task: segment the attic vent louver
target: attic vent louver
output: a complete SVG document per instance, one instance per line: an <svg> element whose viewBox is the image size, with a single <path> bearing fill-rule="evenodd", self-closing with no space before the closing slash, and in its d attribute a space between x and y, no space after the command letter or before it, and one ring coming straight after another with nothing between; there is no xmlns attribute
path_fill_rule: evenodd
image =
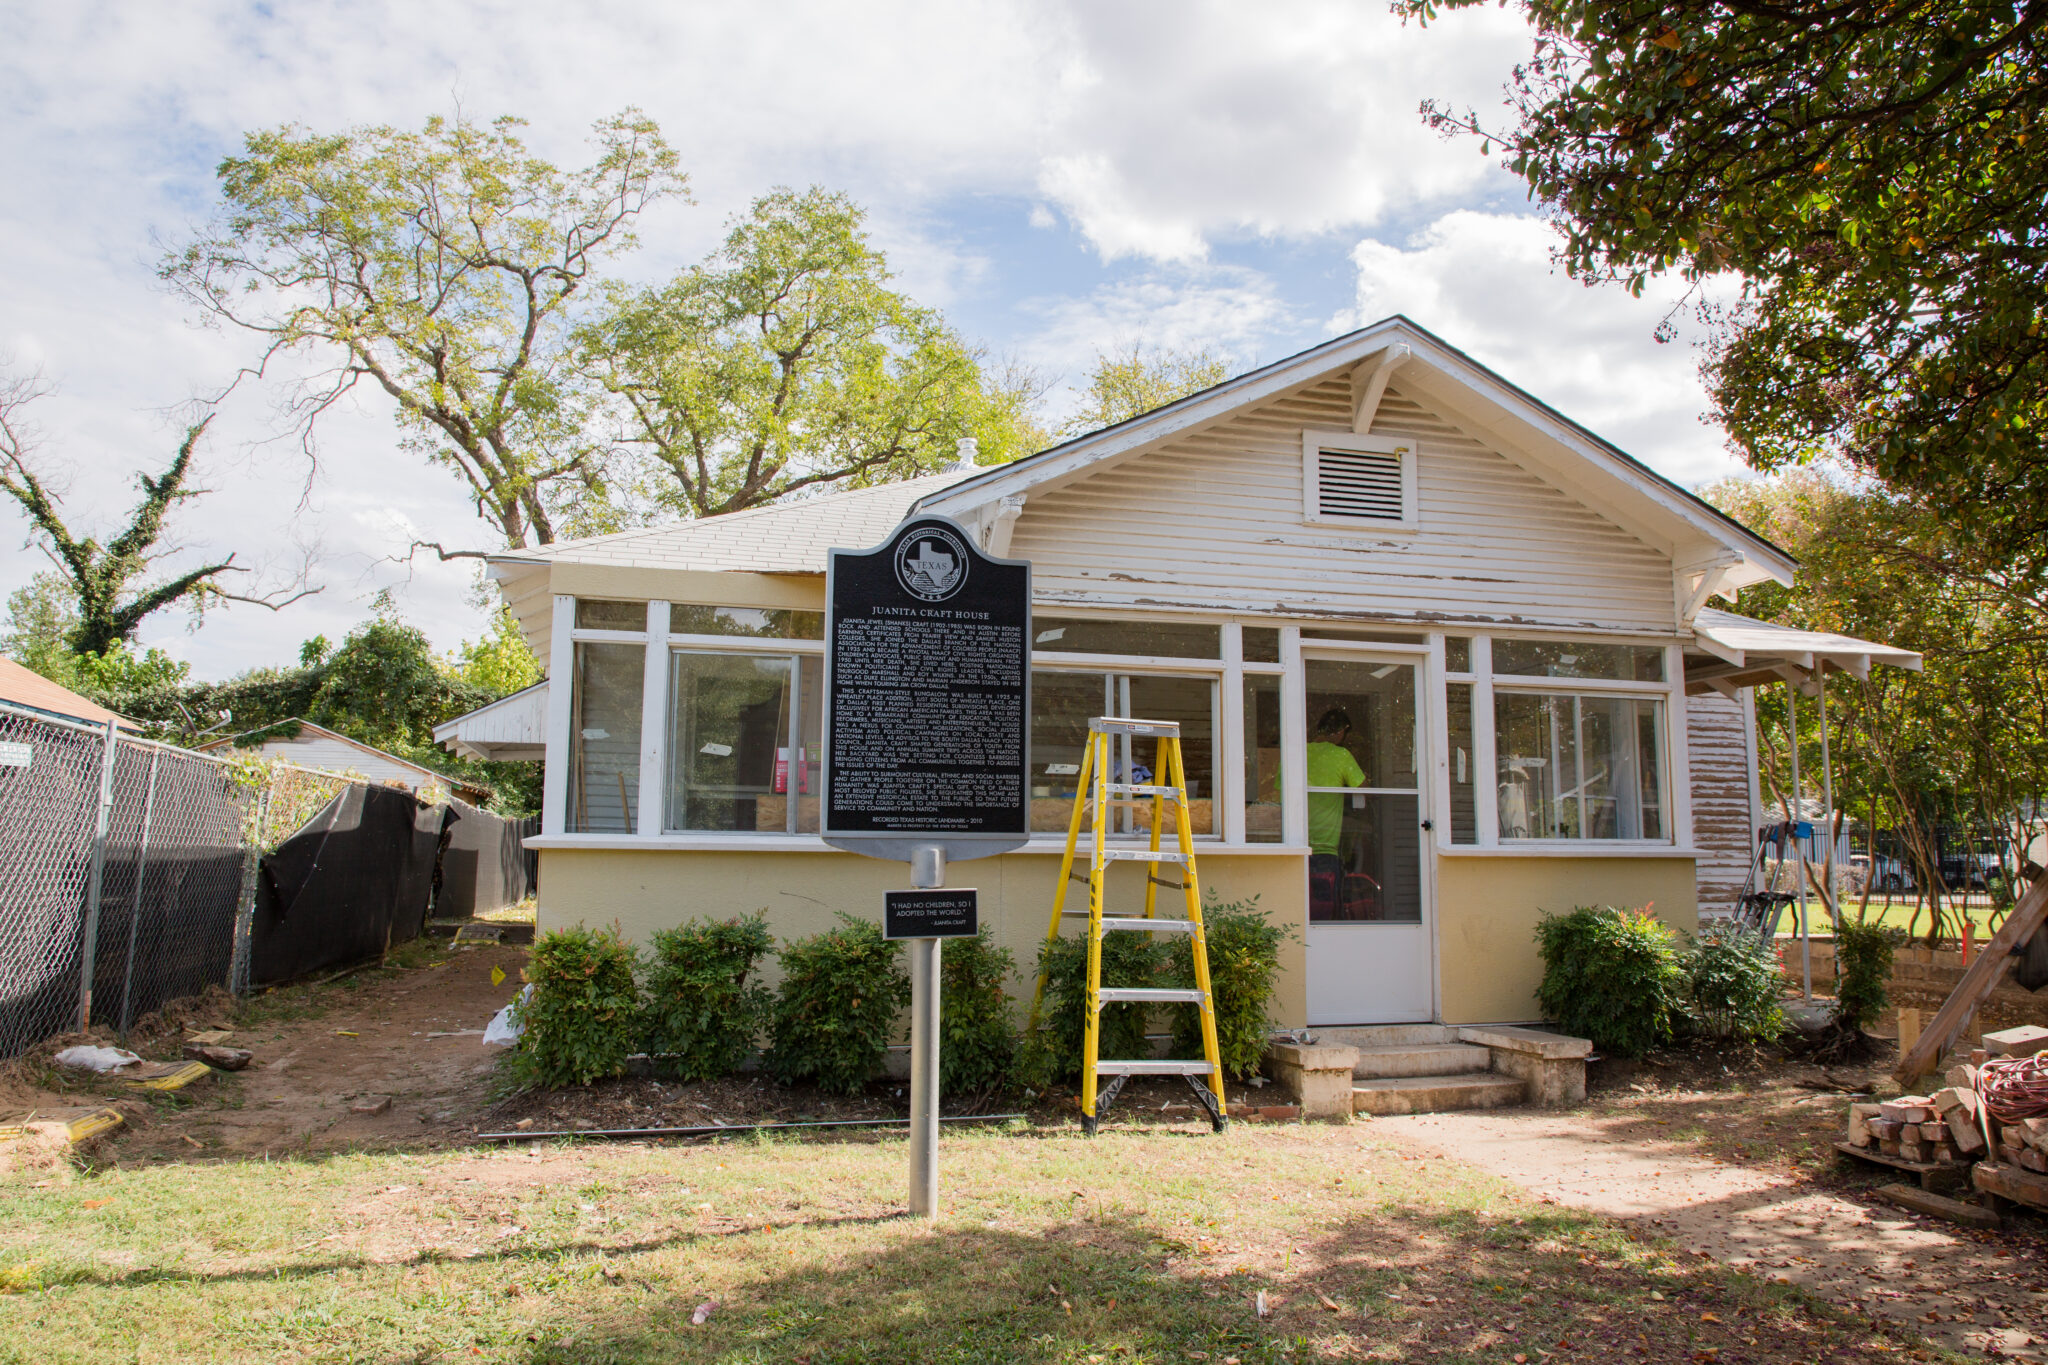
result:
<svg viewBox="0 0 2048 1365"><path fill-rule="evenodd" d="M1317 509L1321 516L1401 522L1406 518L1402 464L1405 454L1325 449L1317 452Z"/></svg>

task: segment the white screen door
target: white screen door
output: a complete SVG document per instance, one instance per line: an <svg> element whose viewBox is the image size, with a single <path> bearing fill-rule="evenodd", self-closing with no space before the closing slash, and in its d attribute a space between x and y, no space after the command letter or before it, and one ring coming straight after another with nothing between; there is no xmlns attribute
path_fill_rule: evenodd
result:
<svg viewBox="0 0 2048 1365"><path fill-rule="evenodd" d="M1421 779L1423 734L1418 706L1418 660L1347 655L1304 659L1308 743L1298 761L1307 781L1310 856L1307 948L1308 1022L1323 1025L1424 1022L1434 1019L1431 906L1428 893L1424 823L1431 808Z"/></svg>

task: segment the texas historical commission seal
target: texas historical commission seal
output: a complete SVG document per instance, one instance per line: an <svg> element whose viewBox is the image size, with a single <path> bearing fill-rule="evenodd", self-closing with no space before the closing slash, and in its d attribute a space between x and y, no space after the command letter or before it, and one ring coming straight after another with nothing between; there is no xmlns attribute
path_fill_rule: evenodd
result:
<svg viewBox="0 0 2048 1365"><path fill-rule="evenodd" d="M951 530L935 526L922 529L899 543L894 558L894 568L900 585L914 597L927 602L945 601L959 591L966 581L969 557L965 546Z"/></svg>

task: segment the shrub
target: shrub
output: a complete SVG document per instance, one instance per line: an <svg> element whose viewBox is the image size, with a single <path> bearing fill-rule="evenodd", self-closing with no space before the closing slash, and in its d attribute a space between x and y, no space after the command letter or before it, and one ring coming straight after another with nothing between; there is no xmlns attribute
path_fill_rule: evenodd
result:
<svg viewBox="0 0 2048 1365"><path fill-rule="evenodd" d="M1834 1017L1838 1024L1863 1031L1876 1022L1889 1003L1887 987L1892 971L1895 939L1892 933L1876 925L1854 922L1844 918L1835 929L1837 984Z"/></svg>
<svg viewBox="0 0 2048 1365"><path fill-rule="evenodd" d="M965 1095L987 1091L1008 1081L1015 1061L1018 1040L1005 987L1015 965L1010 951L995 946L990 929L985 927L974 937L945 940L941 948L940 1094Z"/></svg>
<svg viewBox="0 0 2048 1365"><path fill-rule="evenodd" d="M522 1030L519 1045L506 1055L505 1063L519 1084L551 1087L583 1084L624 1073L627 1058L639 1042L639 998L635 976L638 954L622 940L616 927L593 929L580 926L539 935L533 946L526 974L533 988L516 1007L515 1018Z"/></svg>
<svg viewBox="0 0 2048 1365"><path fill-rule="evenodd" d="M1782 1033L1787 1023L1781 1004L1780 976L1775 944L1758 932L1730 920L1710 921L1692 941L1683 958L1687 977L1687 1013L1694 1027L1711 1037L1767 1041Z"/></svg>
<svg viewBox="0 0 2048 1365"><path fill-rule="evenodd" d="M1248 901L1208 904L1203 911L1212 988L1214 992L1220 1057L1227 1074L1240 1079L1256 1074L1273 1028L1267 1009L1277 989L1280 946L1295 935L1291 928L1273 924L1254 898ZM1179 1056L1201 1057L1200 1013L1190 1006L1175 1006L1174 1049ZM1193 986L1192 952L1185 940L1166 943L1172 984L1185 988Z"/></svg>
<svg viewBox="0 0 2048 1365"><path fill-rule="evenodd" d="M899 964L899 945L884 939L878 925L841 913L842 926L809 938L785 943L779 956L783 977L771 1011L771 1045L764 1062L773 1078L785 1084L808 1080L829 1093L855 1094L880 1071L898 1016L908 1000L909 982Z"/></svg>
<svg viewBox="0 0 2048 1365"><path fill-rule="evenodd" d="M1638 1056L1670 1038L1687 983L1671 930L1646 910L1581 907L1566 915L1544 914L1535 933L1546 970L1537 996L1548 1017L1566 1032L1588 1038L1597 1048L1625 1056Z"/></svg>
<svg viewBox="0 0 2048 1365"><path fill-rule="evenodd" d="M712 1079L733 1073L752 1051L768 1012L769 992L746 979L773 945L763 912L722 921L700 920L653 934L645 1011L647 1049L664 1073L686 1082Z"/></svg>
<svg viewBox="0 0 2048 1365"><path fill-rule="evenodd" d="M1039 969L1048 977L1037 1028L1021 1044L1018 1072L1022 1083L1042 1091L1079 1078L1085 1033L1086 935L1049 939L1040 952ZM1157 947L1146 935L1116 932L1103 936L1101 985L1141 987L1155 985L1161 958ZM1134 1059L1151 1055L1145 1036L1149 1016L1146 1005L1114 1002L1101 1011L1097 1058Z"/></svg>

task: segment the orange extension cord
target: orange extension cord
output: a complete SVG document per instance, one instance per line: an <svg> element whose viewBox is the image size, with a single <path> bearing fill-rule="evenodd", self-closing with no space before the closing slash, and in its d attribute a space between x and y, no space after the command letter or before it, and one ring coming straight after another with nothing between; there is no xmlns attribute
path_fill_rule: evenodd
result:
<svg viewBox="0 0 2048 1365"><path fill-rule="evenodd" d="M2037 1056L1987 1061L1978 1068L1977 1091L1983 1106L2002 1123L2014 1123L2027 1118L2048 1115L2048 1058Z"/></svg>

